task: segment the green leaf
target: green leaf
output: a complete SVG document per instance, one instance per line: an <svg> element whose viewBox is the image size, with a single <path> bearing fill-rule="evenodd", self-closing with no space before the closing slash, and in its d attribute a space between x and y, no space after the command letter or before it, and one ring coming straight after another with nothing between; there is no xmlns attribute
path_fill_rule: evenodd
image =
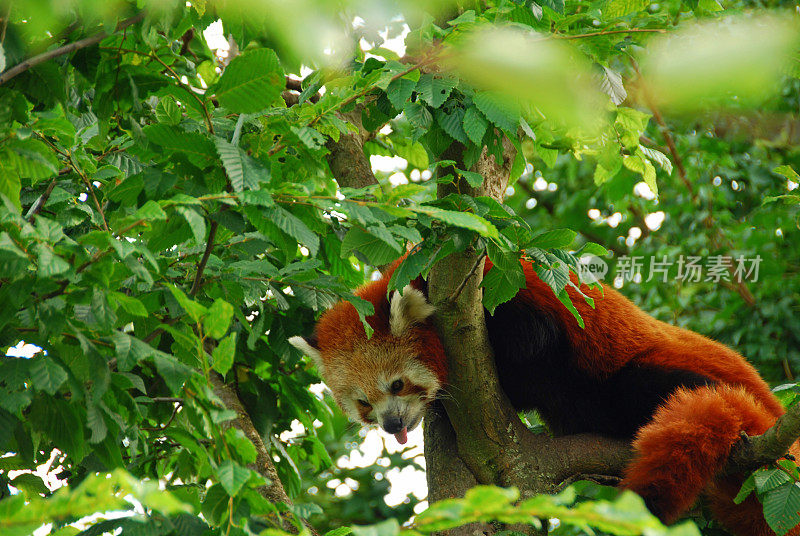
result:
<svg viewBox="0 0 800 536"><path fill-rule="evenodd" d="M632 13L638 12L644 9L649 4L649 0L610 0L603 11L605 16L609 18L613 18L622 17Z"/></svg>
<svg viewBox="0 0 800 536"><path fill-rule="evenodd" d="M580 248L576 251L576 255L579 257L583 255L594 255L599 257L603 257L608 255L608 250L604 247L600 245L593 242L587 242Z"/></svg>
<svg viewBox="0 0 800 536"><path fill-rule="evenodd" d="M791 477L782 470L778 468L770 468L768 469L760 470L754 473L754 483L757 490L760 494L769 492L791 481Z"/></svg>
<svg viewBox="0 0 800 536"><path fill-rule="evenodd" d="M153 353L153 359L159 374L167 385L173 394L180 394L184 383L195 370L185 365L172 356L161 352Z"/></svg>
<svg viewBox="0 0 800 536"><path fill-rule="evenodd" d="M660 151L639 145L637 152L641 152L645 157L658 163L661 168L668 174L671 174L672 170L672 163L666 155ZM657 190L652 190L656 193L657 193Z"/></svg>
<svg viewBox="0 0 800 536"><path fill-rule="evenodd" d="M363 254L373 266L378 266L387 264L400 256L401 250L395 239L391 239L391 243L384 238L357 228L351 228L347 233L342 241L341 248L341 258L347 258L353 250L357 251Z"/></svg>
<svg viewBox="0 0 800 536"><path fill-rule="evenodd" d="M508 26L494 26L486 25L466 35L459 43L459 53L454 55L454 62L462 77L476 87L496 93L494 97L484 92L478 92L472 98L475 105L489 120L511 136L515 136L523 108L555 125L584 132L596 132L605 123L604 110L608 101L596 81L596 72L587 58L561 40L543 39L532 32L523 32Z"/></svg>
<svg viewBox="0 0 800 536"><path fill-rule="evenodd" d="M352 533L352 527L338 527L327 532L324 536L347 536Z"/></svg>
<svg viewBox="0 0 800 536"><path fill-rule="evenodd" d="M48 356L38 355L31 359L31 364L30 371L32 383L34 388L44 391L53 396L67 379L67 374L61 366L56 363Z"/></svg>
<svg viewBox="0 0 800 536"><path fill-rule="evenodd" d="M772 529L779 535L786 534L800 522L800 483L796 482L788 482L765 494L762 498L765 519Z"/></svg>
<svg viewBox="0 0 800 536"><path fill-rule="evenodd" d="M400 529L398 521L394 517L379 523L367 526L352 526L352 534L355 536L398 536Z"/></svg>
<svg viewBox="0 0 800 536"><path fill-rule="evenodd" d="M155 200L148 200L143 206L138 209L134 216L135 219L152 220L167 220L167 214Z"/></svg>
<svg viewBox="0 0 800 536"><path fill-rule="evenodd" d="M132 315L142 317L148 317L148 311L140 300L119 292L113 291L108 292L108 298L112 300L122 307L127 312Z"/></svg>
<svg viewBox="0 0 800 536"><path fill-rule="evenodd" d="M237 196L241 203L245 205L256 205L264 207L270 207L274 205L274 201L268 190L253 190L251 191L246 191L238 192Z"/></svg>
<svg viewBox="0 0 800 536"><path fill-rule="evenodd" d="M307 227L305 223L293 214L285 209L277 205L272 207L266 207L262 209L262 213L273 223L279 228L286 233L308 248L312 255L316 255L319 248L319 237Z"/></svg>
<svg viewBox="0 0 800 536"><path fill-rule="evenodd" d="M412 125L422 130L427 130L432 123L433 117L429 109L423 104L419 102L407 102L404 108L404 113Z"/></svg>
<svg viewBox="0 0 800 536"><path fill-rule="evenodd" d="M196 245L205 245L206 229L205 218L192 208L181 206L179 206L174 209L185 218L191 229Z"/></svg>
<svg viewBox="0 0 800 536"><path fill-rule="evenodd" d="M510 107L506 99L498 95L487 92L479 92L474 95L473 100L475 107L492 123L506 132L513 133L516 131L516 127L518 120L518 113Z"/></svg>
<svg viewBox="0 0 800 536"><path fill-rule="evenodd" d="M326 142L325 136L315 129L308 126L304 126L300 127L291 127L292 132L295 133L303 144L310 149L314 150L323 147Z"/></svg>
<svg viewBox="0 0 800 536"><path fill-rule="evenodd" d="M219 342L212 352L213 362L212 368L221 374L225 374L229 371L233 364L235 354L236 342L236 333L231 333Z"/></svg>
<svg viewBox="0 0 800 536"><path fill-rule="evenodd" d="M457 83L456 79L447 78L443 78L438 75L428 73L421 76L416 86L416 90L423 101L434 108L439 108L447 99Z"/></svg>
<svg viewBox="0 0 800 536"><path fill-rule="evenodd" d="M724 9L722 5L720 4L718 0L698 0L698 7L706 11L711 12L723 11Z"/></svg>
<svg viewBox="0 0 800 536"><path fill-rule="evenodd" d="M402 289L421 274L432 261L431 252L422 247L419 243L409 253L396 269L391 276L388 288L398 290Z"/></svg>
<svg viewBox="0 0 800 536"><path fill-rule="evenodd" d="M583 329L585 328L585 324L579 312L575 307L570 298L566 290L561 290L557 295L560 302L566 307L576 320L580 328Z"/></svg>
<svg viewBox="0 0 800 536"><path fill-rule="evenodd" d="M200 322L203 317L208 313L208 310L201 304L194 301L188 297L180 289L173 285L168 284L167 287L175 299L191 318L195 322Z"/></svg>
<svg viewBox="0 0 800 536"><path fill-rule="evenodd" d="M167 96L160 99L155 111L156 118L159 122L171 125L178 125L182 118L182 113L180 107L172 96Z"/></svg>
<svg viewBox="0 0 800 536"><path fill-rule="evenodd" d="M493 224L478 216L473 213L452 211L428 206L418 206L411 209L416 212L423 213L454 226L472 230L478 232L480 235L491 238L498 238L499 234L497 229Z"/></svg>
<svg viewBox="0 0 800 536"><path fill-rule="evenodd" d="M48 488L40 477L31 473L22 473L13 478L10 483L14 487L25 491L29 495L47 494L50 490Z"/></svg>
<svg viewBox="0 0 800 536"><path fill-rule="evenodd" d="M477 188L481 186L484 181L484 177L479 173L457 169L458 174L467 180L471 187Z"/></svg>
<svg viewBox="0 0 800 536"><path fill-rule="evenodd" d="M743 483L739 491L733 501L736 504L741 504L755 489L754 475L751 474Z"/></svg>
<svg viewBox="0 0 800 536"><path fill-rule="evenodd" d="M254 113L266 108L278 98L285 87L285 77L277 56L273 50L264 48L247 51L234 58L224 71L216 88L216 95L221 105L234 113Z"/></svg>
<svg viewBox="0 0 800 536"><path fill-rule="evenodd" d="M402 77L391 82L386 89L386 94L393 107L397 110L402 110L415 89L417 85L417 81L403 77Z"/></svg>
<svg viewBox="0 0 800 536"><path fill-rule="evenodd" d="M525 276L518 255L514 252L502 251L490 242L488 249L490 259L494 265L486 274L482 281L481 286L484 290L483 301L484 306L492 315L497 306L508 301L514 297L520 289L525 288L526 284Z"/></svg>
<svg viewBox="0 0 800 536"><path fill-rule="evenodd" d="M625 147L631 149L639 146L640 137L646 128L651 115L629 107L620 107L616 109L615 125L620 136L622 142Z"/></svg>
<svg viewBox="0 0 800 536"><path fill-rule="evenodd" d="M225 442L230 447L238 454L243 463L249 464L254 462L257 457L257 452L256 448L253 444L241 430L232 427L225 431Z"/></svg>
<svg viewBox="0 0 800 536"><path fill-rule="evenodd" d="M0 194L5 195L18 210L21 210L20 195L21 186L19 174L12 170L7 168L0 164Z"/></svg>
<svg viewBox="0 0 800 536"><path fill-rule="evenodd" d="M99 443L106 437L108 430L103 416L98 407L90 403L87 406L87 418L86 423L91 432L89 440L90 443Z"/></svg>
<svg viewBox="0 0 800 536"><path fill-rule="evenodd" d="M423 145L417 141L409 144L397 144L395 148L398 156L407 160L410 165L419 169L426 170L429 166L429 161L428 154Z"/></svg>
<svg viewBox="0 0 800 536"><path fill-rule="evenodd" d="M209 308L203 319L203 324L207 334L214 338L218 339L224 336L228 329L233 315L233 306L221 299L217 298Z"/></svg>
<svg viewBox="0 0 800 536"><path fill-rule="evenodd" d="M638 154L633 156L625 155L623 158L623 165L628 169L637 173L641 174L645 182L652 191L657 195L658 191L656 180L656 174L655 169L651 162L644 156Z"/></svg>
<svg viewBox="0 0 800 536"><path fill-rule="evenodd" d="M4 165L14 167L20 177L34 179L34 184L38 180L54 177L58 172L59 164L53 150L44 143L34 138L29 138L22 140L13 138L3 145L11 149L11 158Z"/></svg>
<svg viewBox="0 0 800 536"><path fill-rule="evenodd" d="M68 262L53 253L49 246L39 242L35 247L38 269L37 271L39 278L47 278L62 274L71 268Z"/></svg>
<svg viewBox="0 0 800 536"><path fill-rule="evenodd" d="M236 463L230 460L226 460L217 468L216 473L217 479L230 497L235 497L238 492L250 477L250 470L240 466Z"/></svg>
<svg viewBox="0 0 800 536"><path fill-rule="evenodd" d="M557 248L565 248L571 245L578 233L570 229L554 229L540 234L534 237L530 243L530 247L537 247L542 249Z"/></svg>
<svg viewBox="0 0 800 536"><path fill-rule="evenodd" d="M105 291L98 288L94 288L92 293L91 310L94 317L98 325L104 330L109 331L113 329L117 319L116 315L109 303Z"/></svg>
<svg viewBox="0 0 800 536"><path fill-rule="evenodd" d="M789 165L782 165L776 167L772 170L773 172L781 175L790 180L794 182L800 182L800 175Z"/></svg>
<svg viewBox="0 0 800 536"><path fill-rule="evenodd" d="M145 127L143 131L149 141L163 148L169 153L179 152L186 154L191 163L202 169L216 162L216 152L213 142L205 136L196 132L185 132L173 126L162 124L153 124Z"/></svg>
<svg viewBox="0 0 800 536"><path fill-rule="evenodd" d="M712 22L690 26L655 39L649 44L640 64L641 71L655 105L673 112L691 113L705 111L712 107L740 107L758 105L771 96L779 94L781 74L795 61L797 28L794 21L776 14L764 13L752 16L719 18Z"/></svg>
<svg viewBox="0 0 800 536"><path fill-rule="evenodd" d="M464 116L464 109L459 107L455 107L448 112L445 108L436 109L435 116L437 121L444 131L448 133L452 137L463 144L467 144L469 139L466 134L462 125Z"/></svg>
<svg viewBox="0 0 800 536"><path fill-rule="evenodd" d="M484 136L488 127L488 121L476 106L471 106L465 110L463 121L463 128L468 138L476 145L481 145Z"/></svg>
<svg viewBox="0 0 800 536"><path fill-rule="evenodd" d="M544 7L547 7L551 9L555 12L559 14L564 14L565 0L538 0L538 4Z"/></svg>

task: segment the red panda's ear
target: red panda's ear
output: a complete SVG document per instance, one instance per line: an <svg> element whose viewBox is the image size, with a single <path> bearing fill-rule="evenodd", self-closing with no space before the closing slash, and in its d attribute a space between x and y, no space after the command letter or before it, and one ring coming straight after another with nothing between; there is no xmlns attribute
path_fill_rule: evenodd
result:
<svg viewBox="0 0 800 536"><path fill-rule="evenodd" d="M289 343L296 348L313 359L318 368L322 369L322 360L320 351L316 346L316 342L315 338L306 338L299 336L293 336L288 339Z"/></svg>
<svg viewBox="0 0 800 536"><path fill-rule="evenodd" d="M419 290L408 285L403 289L402 296L398 291L394 291L391 296L390 305L390 316L389 323L391 333L396 336L400 336L410 326L414 324L423 322L435 312L435 307L428 302L424 294Z"/></svg>

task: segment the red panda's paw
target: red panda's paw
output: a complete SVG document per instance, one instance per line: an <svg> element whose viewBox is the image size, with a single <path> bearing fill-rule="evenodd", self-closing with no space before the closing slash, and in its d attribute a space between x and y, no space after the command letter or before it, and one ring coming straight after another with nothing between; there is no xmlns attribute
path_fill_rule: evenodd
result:
<svg viewBox="0 0 800 536"><path fill-rule="evenodd" d="M742 430L750 434L759 434L771 425L773 418L744 388L721 385L700 387L692 390L679 389L658 409L649 423L640 429L634 442L635 458L626 470L623 486L640 494L654 513L664 522L671 523L691 507L724 462Z"/></svg>

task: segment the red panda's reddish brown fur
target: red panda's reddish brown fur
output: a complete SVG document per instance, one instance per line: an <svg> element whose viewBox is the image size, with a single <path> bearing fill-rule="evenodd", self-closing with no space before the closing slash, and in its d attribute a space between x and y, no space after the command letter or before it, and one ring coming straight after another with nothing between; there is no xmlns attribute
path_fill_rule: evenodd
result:
<svg viewBox="0 0 800 536"><path fill-rule="evenodd" d="M529 325L548 337L562 337L564 342L542 347L533 339L531 355L547 357L547 363L530 362L530 366L546 373L559 366L571 367L571 374L592 386L610 384L612 394L620 386L635 386L639 379L655 375L657 389L664 389L664 399L654 403L648 391L645 403L654 405L648 419L628 435L633 441L635 457L625 472L623 486L639 493L658 517L670 523L680 516L705 492L715 515L730 531L742 536L762 536L773 534L764 520L759 503L752 497L739 506L732 503L743 478L714 479L741 433L762 434L784 410L756 370L739 353L713 340L652 318L611 287L600 290L581 286L581 290L596 301L593 309L575 289L569 289L570 298L586 324L581 329L574 318L527 262L522 262L527 284L507 306L506 318L494 323L489 315L486 322L492 340L493 330L509 330L495 335L493 344L501 383L515 405L539 408L551 402L528 401L527 394L515 393L513 382L503 382L503 367L512 367L511 376L519 375L522 358L512 355L527 342L504 349L508 338L521 337ZM437 377L441 385L446 383L447 360L437 334L429 320L413 325L399 341L389 328L390 308L386 287L397 262L377 281L366 284L355 293L375 306L375 314L368 318L376 345L391 340L410 347L421 363ZM318 353L323 369L333 369L330 362L353 351L354 344L367 344L364 329L353 306L343 301L321 316L316 332ZM570 422L578 418L556 404L541 415L551 415L555 431L596 431L590 414L585 424ZM555 350L566 348L568 356L552 355ZM418 279L412 286L420 290L425 283ZM486 259L484 274L493 265ZM599 387L597 397L602 397L605 391ZM792 452L799 453L796 443Z"/></svg>

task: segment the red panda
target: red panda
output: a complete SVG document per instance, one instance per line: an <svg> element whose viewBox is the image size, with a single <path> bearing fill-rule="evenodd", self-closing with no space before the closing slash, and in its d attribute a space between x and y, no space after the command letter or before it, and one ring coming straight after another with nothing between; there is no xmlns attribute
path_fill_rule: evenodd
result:
<svg viewBox="0 0 800 536"><path fill-rule="evenodd" d="M752 496L739 506L732 501L741 484L742 477L714 478L742 432L755 436L766 431L785 410L756 371L739 353L704 336L654 319L612 288L580 288L594 300L594 309L572 288L569 296L585 322L583 329L527 262L522 262L527 284L513 299L499 306L493 314L484 314L501 386L516 410L536 409L554 434L594 433L633 441L635 455L624 474L622 486L640 494L652 512L668 524L678 519L705 491L715 517L737 536L774 535L765 522L758 502ZM381 278L356 290L355 294L374 304L374 314L366 319L375 332L369 339L352 304L340 302L321 316L313 337L291 337L290 343L314 359L340 407L353 418L369 424L377 423L404 444L407 432L419 424L427 407L447 381L447 358L430 318L435 308L426 300L426 282L420 277L401 292L387 294L388 282L399 260ZM484 274L493 266L485 259Z"/></svg>

